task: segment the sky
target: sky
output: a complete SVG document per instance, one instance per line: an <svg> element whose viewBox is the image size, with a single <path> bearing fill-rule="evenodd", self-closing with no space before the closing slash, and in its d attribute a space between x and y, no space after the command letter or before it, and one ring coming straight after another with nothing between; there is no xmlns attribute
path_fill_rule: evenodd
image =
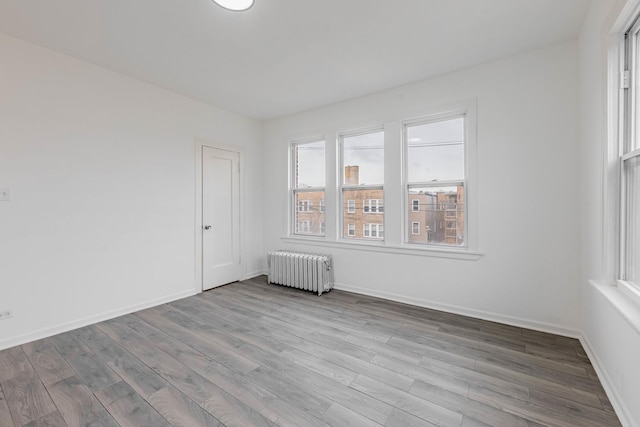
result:
<svg viewBox="0 0 640 427"><path fill-rule="evenodd" d="M460 117L436 122L407 126L407 136L408 144L407 155L408 159L407 166L408 182L427 182L464 179L464 119ZM376 131L371 133L343 138L342 145L344 166L359 166L359 183L369 185L384 184L384 131ZM297 145L298 163L298 187L325 187L325 145L323 141Z"/></svg>

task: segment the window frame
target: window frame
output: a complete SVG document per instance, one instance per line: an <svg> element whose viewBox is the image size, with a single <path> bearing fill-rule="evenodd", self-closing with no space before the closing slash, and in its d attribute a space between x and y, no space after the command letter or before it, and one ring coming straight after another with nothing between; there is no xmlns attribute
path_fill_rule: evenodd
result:
<svg viewBox="0 0 640 427"><path fill-rule="evenodd" d="M630 222L630 199L633 193L629 191L628 174L628 165L636 161L640 161L640 124L638 120L640 111L640 13L636 13L630 23L626 25L622 35L621 56L620 66L623 74L620 84L621 90L619 102L619 114L620 118L617 143L610 151L615 151L615 163L617 170L618 197L617 202L618 218L617 237L617 253L613 255L617 260L615 273L617 282L640 298L640 280L633 282L628 277L629 262L629 248L630 240L628 223ZM636 253L640 252L640 248L635 248Z"/></svg>
<svg viewBox="0 0 640 427"><path fill-rule="evenodd" d="M290 218L285 236L281 238L284 243L321 247L449 259L465 261L477 261L485 255L480 251L478 238L477 161L477 98L473 97L442 104L426 104L422 107L393 112L362 121L359 127L346 128L339 124L329 124L322 127L322 132L299 135L294 142L304 142L325 141L325 168L326 236L304 235L294 235L292 231L296 224ZM406 155L403 142L403 125L408 122L450 116L456 114L465 114L465 164L466 192L465 235L466 247L423 245L408 242L406 235L410 225L407 212L411 206L407 198L405 169ZM353 221L347 217L343 190L344 166L342 138L377 131L384 131L384 182L382 186L384 205L384 222L385 234L384 241L344 235L349 232L344 224ZM290 216L295 219L292 197L289 207ZM289 171L294 167L290 156ZM358 212L359 205L354 207L352 214Z"/></svg>
<svg viewBox="0 0 640 427"><path fill-rule="evenodd" d="M354 200L354 204L355 208L354 212L346 211L344 204L344 197L345 191L370 190L382 190L383 199L363 199L362 213L365 214L364 210L364 200L382 200L382 206L384 206L384 182L381 184L345 184L344 138L355 137L374 133L383 132L383 138L386 138L385 126L379 125L352 131L339 132L337 135L337 141L338 159L337 163L338 169L338 187L337 196L339 200L337 204L340 208L338 209L339 215L338 221L339 227L339 239L341 242L350 243L354 241L363 240L369 241L372 238L364 236L364 228L362 239L352 236L344 234L345 218L345 214L357 213L357 207L354 199L348 199L347 206L351 200ZM384 238L380 239L376 238L373 244L377 244L384 243ZM386 168L386 157L383 155L383 168ZM383 223L384 225L385 216L383 216ZM384 211L379 213L384 215ZM366 212L367 215L372 213Z"/></svg>
<svg viewBox="0 0 640 427"><path fill-rule="evenodd" d="M296 194L301 193L324 192L326 197L326 187L327 141L324 136L308 138L289 142L289 211L290 213L288 237L325 239L327 234L315 234L310 232L298 232L298 219L297 215L299 212L306 213L312 213L313 202L309 199L300 200L299 202L309 202L306 206L306 210L300 210L300 205L296 201ZM296 148L304 144L322 143L324 147L325 175L325 185L321 187L296 187L296 158L297 160ZM311 230L311 224L308 229Z"/></svg>
<svg viewBox="0 0 640 427"><path fill-rule="evenodd" d="M475 204L475 199L469 190L475 183L476 152L475 115L475 106L468 105L461 108L457 108L408 120L402 121L402 137L403 205L402 209L404 245L423 247L434 250L452 250L462 252L473 251L477 250L476 233L476 226L477 222ZM409 127L422 125L456 119L457 118L464 118L464 178L460 180L413 182L408 181L409 144L408 131ZM409 209L409 201L411 197L410 188L421 188L454 187L461 183L464 191L464 243L460 245L414 242L410 240L411 233L409 229L410 215L413 211L413 205ZM473 220L469 219L473 214Z"/></svg>

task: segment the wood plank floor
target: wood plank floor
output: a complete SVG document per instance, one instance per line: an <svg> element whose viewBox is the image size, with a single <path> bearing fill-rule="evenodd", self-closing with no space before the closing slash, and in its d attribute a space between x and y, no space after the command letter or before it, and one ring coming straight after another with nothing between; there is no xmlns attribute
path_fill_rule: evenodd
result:
<svg viewBox="0 0 640 427"><path fill-rule="evenodd" d="M577 340L459 316L335 290L320 297L308 292L267 284L264 276L218 288L209 292L13 348L0 352L0 426L287 426L549 426L618 426L619 422L584 351Z"/></svg>

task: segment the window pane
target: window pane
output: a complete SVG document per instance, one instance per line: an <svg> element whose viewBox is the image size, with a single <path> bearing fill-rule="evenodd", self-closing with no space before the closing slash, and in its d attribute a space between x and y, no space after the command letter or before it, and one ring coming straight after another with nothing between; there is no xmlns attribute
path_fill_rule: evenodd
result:
<svg viewBox="0 0 640 427"><path fill-rule="evenodd" d="M409 188L408 226L413 227L407 231L409 243L417 243L460 246L464 245L464 188L462 184L455 187L439 187ZM420 208L416 211L412 209L413 204L412 200L418 200ZM419 234L414 233L413 223L420 223Z"/></svg>
<svg viewBox="0 0 640 427"><path fill-rule="evenodd" d="M321 207L321 201L325 199L324 191L295 191L295 226L294 233L299 234L324 236L325 211Z"/></svg>
<svg viewBox="0 0 640 427"><path fill-rule="evenodd" d="M416 235L419 234L420 234L420 223L418 222L413 222L412 225L412 234Z"/></svg>
<svg viewBox="0 0 640 427"><path fill-rule="evenodd" d="M407 126L407 166L409 182L423 182L453 180L464 180L464 118L456 118L448 120L432 123L411 126Z"/></svg>
<svg viewBox="0 0 640 427"><path fill-rule="evenodd" d="M323 140L317 142L294 144L294 188L317 187L325 187L325 144Z"/></svg>
<svg viewBox="0 0 640 427"><path fill-rule="evenodd" d="M640 286L640 157L634 157L625 162L627 192L626 245L626 267L625 275L626 280Z"/></svg>
<svg viewBox="0 0 640 427"><path fill-rule="evenodd" d="M378 131L376 132L362 135L343 137L342 143L344 172L343 177L343 183L346 185L381 185L384 181L384 131Z"/></svg>
<svg viewBox="0 0 640 427"><path fill-rule="evenodd" d="M384 222L384 189L356 189L354 190L343 190L343 205L344 209L343 218L344 229L342 234L343 238L358 239L376 237L379 241L383 236L383 230L380 228ZM349 228L353 225L353 229Z"/></svg>

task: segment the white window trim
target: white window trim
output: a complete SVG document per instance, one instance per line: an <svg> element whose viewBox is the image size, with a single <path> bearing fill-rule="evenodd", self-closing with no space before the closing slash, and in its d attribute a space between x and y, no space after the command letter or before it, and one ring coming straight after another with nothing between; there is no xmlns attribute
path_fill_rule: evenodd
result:
<svg viewBox="0 0 640 427"><path fill-rule="evenodd" d="M309 210L300 211L298 203L296 203L296 194L302 192L325 192L325 198L326 200L327 176L325 171L325 187L303 187L299 188L295 187L295 148L300 145L317 142L323 142L325 147L325 168L327 163L327 140L325 136L314 136L314 137L292 140L289 144L288 156L289 170L289 210L288 229L287 233L289 237L299 237L307 239L326 239L326 234L299 233L297 227L297 216L298 212L312 212L312 201L310 201Z"/></svg>
<svg viewBox="0 0 640 427"><path fill-rule="evenodd" d="M477 179L477 102L475 98L446 108L440 108L431 114L427 113L419 117L402 121L403 132L402 151L402 159L403 181L402 185L403 201L402 205L404 210L402 216L404 235L403 246L422 246L432 250L453 250L459 252L478 253L478 228L477 191L476 187ZM409 183L407 174L408 148L406 141L406 127L412 125L440 121L464 115L465 121L465 177L464 181L465 217L464 223L465 237L465 246L426 244L419 244L410 242L408 225L409 217L408 201L410 197L408 190L409 184L418 186L420 183ZM437 183L437 186L447 186L461 181L441 182ZM430 185L436 185L435 183L423 183Z"/></svg>
<svg viewBox="0 0 640 427"><path fill-rule="evenodd" d="M344 223L344 200L341 185L343 178L343 163L340 142L341 136L350 136L355 133L344 133L336 126L325 127L322 134L307 138L298 138L295 142L304 142L325 141L326 182L324 190L327 203L327 211L326 236L296 235L291 232L295 225L290 219L287 231L281 239L284 243L308 245L305 249L310 250L313 246L322 247L406 255L467 261L480 260L485 255L478 248L477 176L476 168L477 156L476 140L477 116L477 99L471 98L448 104L432 105L417 111L391 113L386 119L378 118L374 123L364 124L361 134L381 129L379 123L384 123L385 139L385 161L389 158L400 167L403 160L401 135L403 123L412 117L419 118L445 116L449 116L457 112L466 112L467 123L466 148L470 152L467 156L467 192L465 200L467 208L466 227L467 247L462 249L458 247L408 244L405 237L408 219L403 213L408 203L404 178L396 178L395 165L389 172L385 163L385 183L380 189L390 185L393 205L386 204L384 222L392 221L392 227L386 227L384 241L347 238L343 237ZM294 206L291 199L288 206ZM388 194L385 190L385 201ZM293 161L289 158L290 166Z"/></svg>
<svg viewBox="0 0 640 427"><path fill-rule="evenodd" d="M462 261L476 261L481 259L485 256L482 252L453 250L450 248L445 248L426 246L413 246L386 244L382 244L372 239L354 239L347 241L342 240L338 241L332 241L318 238L295 236L290 237L281 237L283 243L341 249L342 250L349 249L370 252L374 252L438 258L461 260Z"/></svg>
<svg viewBox="0 0 640 427"><path fill-rule="evenodd" d="M412 207L411 210L413 212L419 212L420 204L420 203L419 199L412 199L411 202Z"/></svg>
<svg viewBox="0 0 640 427"><path fill-rule="evenodd" d="M625 134L621 130L625 123L623 116L625 109L621 78L625 65L625 34L631 27L640 14L640 0L625 2L623 8L618 9L619 14L610 27L607 64L607 128L606 143L602 145L603 171L603 202L602 223L603 237L602 242L603 272L601 277L590 279L589 283L608 299L630 325L640 332L640 290L635 286L619 279L621 268L621 206L622 202L621 181L622 171L620 161Z"/></svg>
<svg viewBox="0 0 640 427"><path fill-rule="evenodd" d="M347 202L347 213L348 213L352 214L356 212L355 200L353 199L349 199ZM350 202L353 202L353 206L351 206L352 203Z"/></svg>
<svg viewBox="0 0 640 427"><path fill-rule="evenodd" d="M344 183L344 151L343 146L345 138L383 131L385 140L387 135L384 126L379 125L352 131L340 132L337 133L338 149L339 155L337 161L339 179L338 198L337 206L339 206L339 216L338 221L340 230L344 230L345 215L341 212L345 212L344 199L344 195L345 191L356 190L368 190L378 189L383 190L383 198L384 196L384 184L368 185L348 185ZM341 234L340 237L341 241L350 244L356 239L350 238ZM376 242L376 244L384 242L384 239L372 239L369 237L365 237L363 232L362 239L371 240ZM384 205L384 198L381 203ZM364 213L364 203L363 205L363 215ZM386 143L385 148L386 151Z"/></svg>
<svg viewBox="0 0 640 427"><path fill-rule="evenodd" d="M355 228L355 224L353 223L348 223L347 226L347 236L352 237L353 237L356 235ZM353 234L351 233L352 231L353 233Z"/></svg>

